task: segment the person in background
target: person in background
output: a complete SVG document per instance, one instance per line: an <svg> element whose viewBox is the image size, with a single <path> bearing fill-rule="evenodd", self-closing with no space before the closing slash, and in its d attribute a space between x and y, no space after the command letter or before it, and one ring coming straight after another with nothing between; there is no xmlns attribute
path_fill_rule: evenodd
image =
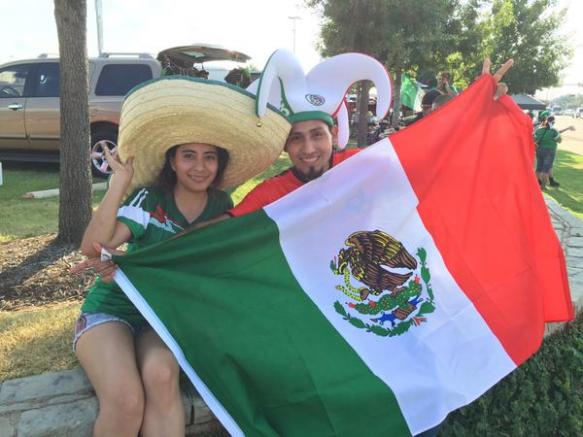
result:
<svg viewBox="0 0 583 437"><path fill-rule="evenodd" d="M416 113L414 116L408 117L402 119L402 123L406 126L408 126L420 120L424 117L430 114L433 110L433 104L436 98L443 95L438 89L432 89L425 92L422 98L421 105L421 112Z"/></svg>
<svg viewBox="0 0 583 437"><path fill-rule="evenodd" d="M447 71L443 71L438 74L437 79L438 84L436 89L443 95L447 95L453 97L457 95L458 93L457 89L453 86L452 82L451 73Z"/></svg>
<svg viewBox="0 0 583 437"><path fill-rule="evenodd" d="M558 146L562 139L560 133L553 127L554 116L551 120L549 111L542 111L538 117L540 123L534 133L534 139L536 147L536 173L539 184L542 190L545 190L548 185L551 185L551 172ZM560 185L553 179L552 187Z"/></svg>
<svg viewBox="0 0 583 437"><path fill-rule="evenodd" d="M444 95L437 96L433 102L432 107L432 111L434 111L448 102L454 98L454 96L447 94L442 94Z"/></svg>

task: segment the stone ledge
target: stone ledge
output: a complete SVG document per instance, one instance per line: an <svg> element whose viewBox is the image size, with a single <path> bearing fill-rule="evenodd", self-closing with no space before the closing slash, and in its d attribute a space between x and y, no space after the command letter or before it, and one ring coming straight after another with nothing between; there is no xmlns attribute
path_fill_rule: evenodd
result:
<svg viewBox="0 0 583 437"><path fill-rule="evenodd" d="M567 268L572 301L576 312L583 311L583 221L564 208L558 202L546 195L545 200L555 229L559 238L564 251Z"/></svg>
<svg viewBox="0 0 583 437"><path fill-rule="evenodd" d="M574 228L574 235L579 237L583 236L583 222L564 208L557 202L553 199L548 196L545 196L545 202L547 206L551 213L559 217L563 221L567 223L571 228Z"/></svg>
<svg viewBox="0 0 583 437"><path fill-rule="evenodd" d="M98 404L92 387L81 368L70 370L50 373L6 381L0 385L0 436L7 437L73 436L78 437L91 436L93 424L97 415ZM186 416L186 435L190 436L206 432L214 432L222 429L220 424L192 386L183 387L182 395Z"/></svg>

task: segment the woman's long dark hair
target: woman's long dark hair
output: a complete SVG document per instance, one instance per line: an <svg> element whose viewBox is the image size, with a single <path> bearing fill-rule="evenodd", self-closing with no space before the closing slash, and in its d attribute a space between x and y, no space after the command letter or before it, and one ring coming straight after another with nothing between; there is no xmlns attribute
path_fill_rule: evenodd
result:
<svg viewBox="0 0 583 437"><path fill-rule="evenodd" d="M176 145L166 151L164 165L158 176L157 185L158 186L170 192L174 190L177 180L176 174L171 165L171 159L176 156L177 148L181 145ZM217 173L210 187L216 188L222 181L229 159L229 155L228 151L220 147L212 146L216 148L218 157L218 166Z"/></svg>

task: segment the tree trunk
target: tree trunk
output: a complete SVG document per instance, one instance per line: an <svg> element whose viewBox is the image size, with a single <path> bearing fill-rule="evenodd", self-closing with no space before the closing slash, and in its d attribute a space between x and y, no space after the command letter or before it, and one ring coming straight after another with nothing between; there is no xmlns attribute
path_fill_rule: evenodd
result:
<svg viewBox="0 0 583 437"><path fill-rule="evenodd" d="M395 76L393 94L393 111L391 121L391 126L396 128L399 124L400 118L401 96L400 93L402 78L402 71L399 67L395 72Z"/></svg>
<svg viewBox="0 0 583 437"><path fill-rule="evenodd" d="M368 105L369 99L370 81L361 81L358 99L358 120L357 129L358 133L357 138L357 144L359 147L363 147L367 145L368 126Z"/></svg>
<svg viewBox="0 0 583 437"><path fill-rule="evenodd" d="M61 135L60 158L60 192L58 242L79 245L85 229L91 217L91 176L89 164L90 136L88 101L88 76L86 38L86 0L54 0L56 21L59 43L60 67L60 117Z"/></svg>

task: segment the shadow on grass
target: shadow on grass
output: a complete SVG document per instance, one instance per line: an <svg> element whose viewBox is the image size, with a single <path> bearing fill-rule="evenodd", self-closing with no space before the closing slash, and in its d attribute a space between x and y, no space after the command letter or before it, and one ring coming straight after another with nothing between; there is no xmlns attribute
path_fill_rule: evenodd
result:
<svg viewBox="0 0 583 437"><path fill-rule="evenodd" d="M0 303L5 300L13 296L15 292L14 290L15 286L20 285L40 271L59 259L69 254L75 250L75 245L65 245L58 243L53 239L44 247L36 252L29 255L18 264L0 271Z"/></svg>
<svg viewBox="0 0 583 437"><path fill-rule="evenodd" d="M3 161L2 165L5 170L22 171L39 171L53 173L59 173L59 166L58 162L39 162L17 161Z"/></svg>

